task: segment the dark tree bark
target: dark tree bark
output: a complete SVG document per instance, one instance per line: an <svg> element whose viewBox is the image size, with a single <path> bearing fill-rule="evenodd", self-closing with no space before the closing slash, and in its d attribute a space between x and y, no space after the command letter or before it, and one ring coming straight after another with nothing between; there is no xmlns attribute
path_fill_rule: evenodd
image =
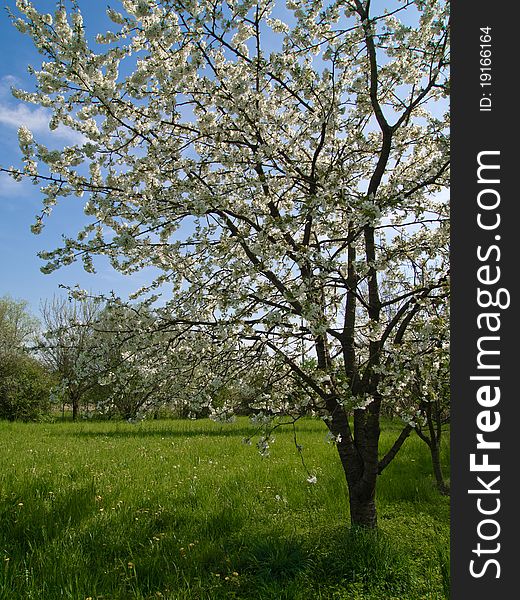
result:
<svg viewBox="0 0 520 600"><path fill-rule="evenodd" d="M349 498L351 525L355 527L377 528L377 514L375 498L377 479L379 472L378 447L379 441L379 416L367 410L358 410L354 413L364 413L355 415L354 437L351 429L346 411L342 406L338 405L332 414L332 419L328 426L336 439L336 445L347 483Z"/></svg>
<svg viewBox="0 0 520 600"><path fill-rule="evenodd" d="M416 427L416 433L429 447L432 463L433 472L435 477L437 488L442 495L450 495L450 488L444 478L441 462L441 456L442 422L441 408L438 402L423 402L421 405L421 411L426 419L427 433L425 433L421 427Z"/></svg>
<svg viewBox="0 0 520 600"><path fill-rule="evenodd" d="M354 527L363 527L373 529L377 527L377 513L375 501L375 485L374 487L372 495L367 498L364 496L359 496L353 489L350 493L349 503L351 518L351 525Z"/></svg>
<svg viewBox="0 0 520 600"><path fill-rule="evenodd" d="M75 394L74 393L71 397L72 409L72 421L76 421L79 415L79 397Z"/></svg>
<svg viewBox="0 0 520 600"><path fill-rule="evenodd" d="M449 487L446 483L444 479L440 458L440 445L437 441L430 446L430 450L432 462L433 469L436 481L437 487L439 491L442 495L449 495L450 492Z"/></svg>

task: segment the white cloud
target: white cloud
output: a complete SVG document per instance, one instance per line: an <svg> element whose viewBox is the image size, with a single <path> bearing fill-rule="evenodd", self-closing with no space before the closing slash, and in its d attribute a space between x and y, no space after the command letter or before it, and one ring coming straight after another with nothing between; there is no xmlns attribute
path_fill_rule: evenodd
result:
<svg viewBox="0 0 520 600"><path fill-rule="evenodd" d="M0 78L0 97L11 96L11 88L20 85L20 80L16 76L8 74Z"/></svg>
<svg viewBox="0 0 520 600"><path fill-rule="evenodd" d="M13 127L17 129L23 125L29 128L33 133L58 138L73 144L82 144L85 140L84 136L80 133L61 125L55 130L49 130L49 123L51 115L50 111L44 108L40 107L32 109L22 103L12 106L4 103L0 103L0 123L9 127Z"/></svg>
<svg viewBox="0 0 520 600"><path fill-rule="evenodd" d="M25 210L24 205L19 202L22 200L27 200L34 196L34 186L29 180L25 179L19 182L16 181L4 172L0 172L0 200L1 202L0 211L4 210L11 211Z"/></svg>
<svg viewBox="0 0 520 600"><path fill-rule="evenodd" d="M4 173L0 173L0 198L4 197L10 197L15 191L19 191L19 182L14 181L11 177Z"/></svg>
<svg viewBox="0 0 520 600"><path fill-rule="evenodd" d="M37 134L48 130L49 116L48 111L42 108L32 110L22 104L13 107L0 103L0 123L10 126L17 127L25 125Z"/></svg>

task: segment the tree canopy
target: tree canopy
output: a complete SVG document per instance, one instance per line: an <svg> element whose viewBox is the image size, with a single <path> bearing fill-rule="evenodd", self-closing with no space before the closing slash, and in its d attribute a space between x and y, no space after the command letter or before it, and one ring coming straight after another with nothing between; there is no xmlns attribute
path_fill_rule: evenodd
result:
<svg viewBox="0 0 520 600"><path fill-rule="evenodd" d="M44 416L50 405L50 394L54 381L51 375L35 357L31 356L31 352L36 346L39 324L37 319L28 312L26 301L16 300L8 296L2 296L0 300L0 417L12 420L18 419L27 421L38 420Z"/></svg>
<svg viewBox="0 0 520 600"><path fill-rule="evenodd" d="M34 343L38 326L38 321L29 313L26 302L22 300L16 300L7 295L0 298L0 356L4 356L8 354L24 352L31 343Z"/></svg>

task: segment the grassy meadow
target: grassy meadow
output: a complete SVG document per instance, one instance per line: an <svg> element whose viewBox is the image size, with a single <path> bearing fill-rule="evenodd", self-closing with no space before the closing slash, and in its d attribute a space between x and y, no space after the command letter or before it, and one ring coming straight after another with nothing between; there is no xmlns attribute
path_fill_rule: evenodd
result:
<svg viewBox="0 0 520 600"><path fill-rule="evenodd" d="M30 424L0 422L0 600L189 600L251 599L256 600L414 600L447 598L449 582L449 500L436 492L427 446L415 436L409 438L395 460L381 476L378 487L379 533L350 531L346 487L335 448L325 442L326 427L320 421L304 420L298 424L298 436L308 469L317 476L317 484L310 484L294 444L292 429L277 430L269 458L262 458L254 447L241 442L252 431L247 419L239 419L234 425L221 425L208 421L146 421L136 425L119 422L98 422ZM399 424L385 423L381 448L388 447L398 434ZM442 458L447 472L448 445Z"/></svg>

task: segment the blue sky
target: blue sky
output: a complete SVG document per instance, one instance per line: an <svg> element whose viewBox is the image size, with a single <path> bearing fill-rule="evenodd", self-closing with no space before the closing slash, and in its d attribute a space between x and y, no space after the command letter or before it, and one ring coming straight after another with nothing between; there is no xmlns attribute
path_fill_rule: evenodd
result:
<svg viewBox="0 0 520 600"><path fill-rule="evenodd" d="M33 313L38 315L40 303L54 295L67 295L59 286L79 286L95 293L108 293L112 290L121 295L129 294L147 281L145 274L126 277L116 272L102 259L96 263L99 271L93 276L84 272L80 264L75 264L48 275L41 274L40 267L45 263L37 257L38 250L52 250L59 245L62 233L70 234L77 230L77 224L85 220L82 210L83 202L78 198L72 198L58 206L41 234L37 236L30 232L30 227L41 208L41 195L38 187L27 181L16 183L4 173L0 173L0 296L8 294L17 299L27 300ZM2 10L0 14L0 119L0 166L20 165L20 152L18 147L17 130L20 125L26 124L38 140L51 147L74 143L75 132L62 128L52 133L48 127L48 111L19 101L11 96L10 86L32 89L32 79L27 72L27 65L39 66L42 58L35 50L29 37L20 33L13 27L6 11ZM107 26L103 2L96 10L86 11L85 18L87 25L97 32ZM38 9L53 12L56 5L55 0L38 0L34 3ZM8 5L14 6L14 0L9 0Z"/></svg>

